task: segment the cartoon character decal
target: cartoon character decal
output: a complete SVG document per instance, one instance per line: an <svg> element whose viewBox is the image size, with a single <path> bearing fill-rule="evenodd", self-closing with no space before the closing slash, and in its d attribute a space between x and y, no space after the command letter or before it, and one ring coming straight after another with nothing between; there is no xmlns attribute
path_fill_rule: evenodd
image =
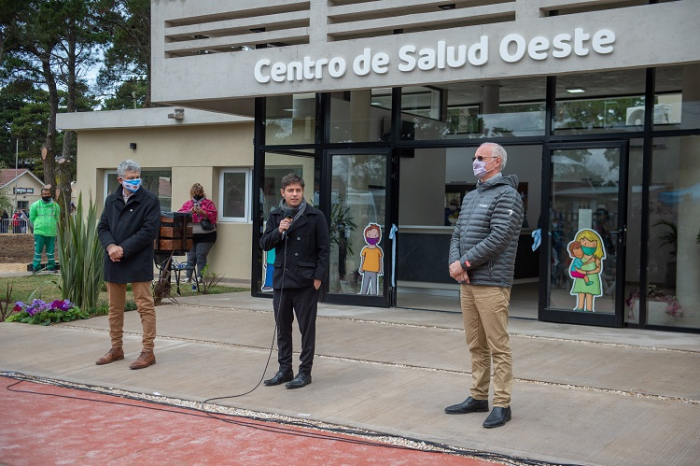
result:
<svg viewBox="0 0 700 466"><path fill-rule="evenodd" d="M276 256L274 248L269 251L264 251L263 270L263 284L261 288L262 292L273 292L273 286L274 264Z"/></svg>
<svg viewBox="0 0 700 466"><path fill-rule="evenodd" d="M577 304L573 311L586 312L595 312L595 298L603 296L601 281L601 276L603 269L603 261L606 257L606 253L603 240L596 231L589 229L582 229L575 235L575 240L569 243L567 249L572 260L569 270L569 274L573 280L573 285L570 292L571 296L577 296Z"/></svg>
<svg viewBox="0 0 700 466"><path fill-rule="evenodd" d="M378 277L383 275L383 250L378 245L382 237L381 227L375 223L370 223L364 230L364 238L367 245L361 250L361 260L359 272L362 276L362 282L360 294L375 295L379 295Z"/></svg>

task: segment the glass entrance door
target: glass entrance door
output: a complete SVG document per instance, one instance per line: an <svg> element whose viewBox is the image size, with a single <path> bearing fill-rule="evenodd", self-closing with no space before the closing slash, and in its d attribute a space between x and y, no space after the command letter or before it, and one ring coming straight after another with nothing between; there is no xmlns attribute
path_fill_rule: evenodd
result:
<svg viewBox="0 0 700 466"><path fill-rule="evenodd" d="M344 150L329 151L326 156L329 182L325 184L329 201L331 249L327 302L381 306L389 306L392 269L390 260L393 241L387 206L389 201L389 151L380 149L372 151Z"/></svg>
<svg viewBox="0 0 700 466"><path fill-rule="evenodd" d="M627 165L628 143L624 141L580 144L551 144L545 149L544 178L550 182L545 183L543 197L542 248L541 277L546 277L540 291L540 320L584 324L619 327L623 325L625 244L627 193Z"/></svg>
<svg viewBox="0 0 700 466"><path fill-rule="evenodd" d="M279 206L282 199L280 189L280 182L283 177L290 173L298 174L305 181L304 197L307 202L315 207L319 208L320 161L313 151L298 151L274 152L266 152L262 169L258 171L259 178L257 182L259 187L257 195L252 198L257 200L257 206L256 210L258 217L253 220L259 235L255 238L253 252L253 279L252 284L255 296L272 295L273 290L272 281L276 256L274 250L267 252L261 250L258 243L263 233L271 211Z"/></svg>

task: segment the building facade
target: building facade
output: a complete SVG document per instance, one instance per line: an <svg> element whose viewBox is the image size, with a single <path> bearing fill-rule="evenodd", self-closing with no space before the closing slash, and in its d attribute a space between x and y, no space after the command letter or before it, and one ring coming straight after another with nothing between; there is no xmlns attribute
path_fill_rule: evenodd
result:
<svg viewBox="0 0 700 466"><path fill-rule="evenodd" d="M437 309L455 309L457 288L447 274L447 251L455 214L465 193L476 186L471 171L472 152L484 141L500 142L510 154L505 172L518 174L527 213L519 245L513 301L530 303L541 320L608 326L700 330L700 137L700 2L689 0L447 0L239 0L230 3L213 0L152 1L153 102L255 117L251 206L251 281L254 294L264 294L268 260L257 241L267 215L279 202L279 179L291 170L305 177L307 199L325 211L331 225L332 257L325 299L330 302ZM379 225L382 269L376 292L364 293L366 233L370 225ZM575 274L578 267L594 267L595 283L582 282ZM577 247L588 242L596 247L578 254Z"/></svg>

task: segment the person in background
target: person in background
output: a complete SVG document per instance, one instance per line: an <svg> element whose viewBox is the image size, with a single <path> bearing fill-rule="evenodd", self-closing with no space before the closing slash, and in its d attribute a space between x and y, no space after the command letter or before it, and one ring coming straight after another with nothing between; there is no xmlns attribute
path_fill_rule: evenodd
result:
<svg viewBox="0 0 700 466"><path fill-rule="evenodd" d="M51 272L55 271L56 267L55 256L55 244L57 233L57 224L59 220L60 210L59 204L53 200L51 189L52 191L52 185L45 185L41 191L42 198L33 203L30 208L29 220L33 226L35 243L35 251L33 261L33 270L35 273L40 271L41 266L42 252L46 249L47 261L47 270Z"/></svg>
<svg viewBox="0 0 700 466"><path fill-rule="evenodd" d="M20 211L16 209L12 217L12 229L13 233L17 234L21 233L21 225L22 221Z"/></svg>
<svg viewBox="0 0 700 466"><path fill-rule="evenodd" d="M109 304L108 316L112 348L95 363L99 366L124 359L123 342L124 307L125 308L127 284L131 283L134 298L143 328L142 351L136 361L130 365L130 369L142 369L156 363L154 352L154 340L156 336L156 317L154 300L151 289L154 273L154 243L160 228L160 204L157 196L141 186L141 169L139 164L131 159L121 162L117 169L117 179L119 186L116 191L108 196L98 226L99 240L105 250L104 265L104 279L107 289Z"/></svg>
<svg viewBox="0 0 700 466"><path fill-rule="evenodd" d="M6 210L4 209L0 209L1 213L0 214L0 234L6 233L8 232L9 222L9 216Z"/></svg>
<svg viewBox="0 0 700 466"><path fill-rule="evenodd" d="M466 338L472 361L472 381L470 395L464 402L446 407L446 414L459 414L479 412L487 412L492 359L494 367L494 409L482 424L486 429L503 426L511 419L512 361L508 330L509 301L514 275L516 253L524 215L524 206L518 190L518 177L514 175L503 176L501 172L507 164L507 153L499 144L485 143L478 148L473 159L473 173L478 180L477 188L466 195L452 236L449 252L449 273L460 285L460 298Z"/></svg>
<svg viewBox="0 0 700 466"><path fill-rule="evenodd" d="M185 202L178 212L186 212L192 214L193 229L193 245L191 249L187 254L187 267L185 283L191 281L193 272L196 265L198 277L202 278L202 272L207 263L207 257L217 238L216 223L218 216L217 209L214 203L206 197L203 186L196 182L191 188L190 193L191 199ZM215 228L208 230L202 224L203 219L207 219Z"/></svg>

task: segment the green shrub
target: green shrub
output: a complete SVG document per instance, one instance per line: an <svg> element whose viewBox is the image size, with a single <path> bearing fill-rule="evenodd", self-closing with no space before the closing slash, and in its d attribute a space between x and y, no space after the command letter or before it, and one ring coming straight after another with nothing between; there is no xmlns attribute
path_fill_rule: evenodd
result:
<svg viewBox="0 0 700 466"><path fill-rule="evenodd" d="M96 307L100 291L103 285L103 262L104 252L98 237L97 229L99 220L96 207L91 198L86 213L83 209L82 194L78 198L77 208L74 213L64 212L65 216L62 229L58 235L58 253L61 271L59 281L59 286L63 299L68 299L78 307L84 309L92 309Z"/></svg>

